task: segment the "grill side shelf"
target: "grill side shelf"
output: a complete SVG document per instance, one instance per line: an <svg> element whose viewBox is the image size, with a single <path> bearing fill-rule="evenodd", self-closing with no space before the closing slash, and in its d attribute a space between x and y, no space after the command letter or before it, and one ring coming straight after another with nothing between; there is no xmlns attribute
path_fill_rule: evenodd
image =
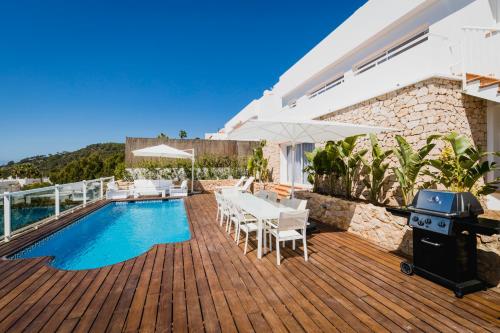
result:
<svg viewBox="0 0 500 333"><path fill-rule="evenodd" d="M490 236L496 234L500 234L500 221L492 219L479 217L476 222L462 221L459 226L463 226L465 230L479 234L486 235Z"/></svg>

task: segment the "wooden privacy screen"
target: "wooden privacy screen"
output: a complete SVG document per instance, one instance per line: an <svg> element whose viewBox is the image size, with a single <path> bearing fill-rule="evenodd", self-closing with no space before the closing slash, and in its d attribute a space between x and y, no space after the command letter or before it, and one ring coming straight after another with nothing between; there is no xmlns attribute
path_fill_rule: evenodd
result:
<svg viewBox="0 0 500 333"><path fill-rule="evenodd" d="M157 161L161 161L161 158L143 157L136 157L131 153L134 150L161 144L165 144L180 150L195 148L195 156L203 156L207 155L212 156L222 156L243 157L251 155L258 142L248 141L220 140L188 139L145 138L140 138L126 137L125 154L125 162L127 167L134 167L146 160Z"/></svg>

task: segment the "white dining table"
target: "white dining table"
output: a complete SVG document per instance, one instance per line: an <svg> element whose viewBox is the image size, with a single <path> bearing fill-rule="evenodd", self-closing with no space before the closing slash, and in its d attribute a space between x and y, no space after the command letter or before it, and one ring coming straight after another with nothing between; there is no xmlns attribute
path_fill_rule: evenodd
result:
<svg viewBox="0 0 500 333"><path fill-rule="evenodd" d="M249 193L233 192L222 192L225 198L235 204L246 212L254 216L257 220L257 224L258 228L257 233L257 258L262 258L263 231L264 221L274 219L278 219L281 212L294 211L292 208L277 203L273 203L264 199L255 196Z"/></svg>

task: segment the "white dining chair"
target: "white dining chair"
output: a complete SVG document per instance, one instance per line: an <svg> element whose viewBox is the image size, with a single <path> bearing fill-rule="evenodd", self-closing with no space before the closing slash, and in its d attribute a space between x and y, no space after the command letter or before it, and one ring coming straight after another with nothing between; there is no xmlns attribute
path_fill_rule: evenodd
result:
<svg viewBox="0 0 500 333"><path fill-rule="evenodd" d="M253 216L243 211L239 206L233 205L233 218L235 222L236 231L235 238L236 243L239 244L240 237L241 231L245 232L245 239L244 254L248 253L247 252L248 244L249 233L253 232L257 233L258 229L257 223L257 219Z"/></svg>
<svg viewBox="0 0 500 333"><path fill-rule="evenodd" d="M278 196L277 198L277 193L275 192L269 191L271 192L268 192L267 200L271 202L277 202Z"/></svg>
<svg viewBox="0 0 500 333"><path fill-rule="evenodd" d="M268 195L268 192L264 190L262 190L255 193L255 196L261 199L267 199Z"/></svg>
<svg viewBox="0 0 500 333"><path fill-rule="evenodd" d="M270 233L269 247L272 252L272 237L276 238L277 264L279 266L281 261L280 246L280 242L292 240L293 244L292 247L295 251L295 241L302 239L303 243L305 261L308 261L306 234L306 230L309 213L308 209L303 211L281 212L276 225L270 225L269 233Z"/></svg>
<svg viewBox="0 0 500 333"><path fill-rule="evenodd" d="M307 200L303 200L295 198L285 198L280 200L280 203L283 204L283 205L296 210L305 210L307 205Z"/></svg>
<svg viewBox="0 0 500 333"><path fill-rule="evenodd" d="M223 213L223 200L221 194L217 191L214 192L217 206L217 210L216 221L219 221ZM220 226L221 224L222 226L222 222L220 222Z"/></svg>

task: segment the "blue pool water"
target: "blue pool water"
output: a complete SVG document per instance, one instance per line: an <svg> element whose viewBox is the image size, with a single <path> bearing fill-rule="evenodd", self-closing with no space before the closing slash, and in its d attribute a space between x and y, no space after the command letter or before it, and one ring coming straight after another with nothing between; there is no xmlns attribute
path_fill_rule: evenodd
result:
<svg viewBox="0 0 500 333"><path fill-rule="evenodd" d="M185 241L190 238L190 232L183 200L169 200L167 201L148 201L111 203L96 211L76 221L70 225L12 256L12 258L30 258L42 256L55 256L51 264L57 268L70 270L89 269L117 263L142 254L155 244L178 242Z"/></svg>

